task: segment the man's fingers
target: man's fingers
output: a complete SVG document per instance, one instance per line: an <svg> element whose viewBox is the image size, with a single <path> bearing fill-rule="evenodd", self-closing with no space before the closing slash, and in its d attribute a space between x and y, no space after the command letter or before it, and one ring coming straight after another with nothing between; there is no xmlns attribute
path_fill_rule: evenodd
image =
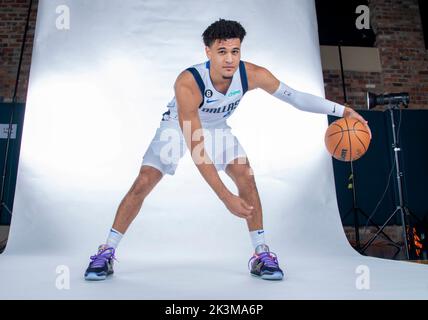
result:
<svg viewBox="0 0 428 320"><path fill-rule="evenodd" d="M236 204L238 204L238 207L231 213L233 213L239 217L246 219L250 219L253 217L253 213L254 207L248 204L244 199L240 198L240 201Z"/></svg>
<svg viewBox="0 0 428 320"><path fill-rule="evenodd" d="M240 217L244 219L250 219L252 218L252 214L245 214L241 212L242 213L236 212L235 214Z"/></svg>
<svg viewBox="0 0 428 320"><path fill-rule="evenodd" d="M247 217L253 216L252 215L252 213L254 208L246 203L244 200L242 200L241 205L241 212Z"/></svg>
<svg viewBox="0 0 428 320"><path fill-rule="evenodd" d="M368 125L368 121L365 120L362 116L355 112L353 112L350 116L350 117L354 117L355 118L364 124L364 125L367 129L369 133L370 137L370 139L372 139L372 135L371 130Z"/></svg>
<svg viewBox="0 0 428 320"><path fill-rule="evenodd" d="M245 216L248 216L252 214L252 210L251 209L247 209L243 207L241 211Z"/></svg>
<svg viewBox="0 0 428 320"><path fill-rule="evenodd" d="M244 200L242 200L242 204L244 207L245 208L248 210L250 210L250 211L254 209L254 207L250 205Z"/></svg>
<svg viewBox="0 0 428 320"><path fill-rule="evenodd" d="M245 219L248 217L240 213L237 212L234 214L241 218Z"/></svg>
<svg viewBox="0 0 428 320"><path fill-rule="evenodd" d="M252 219L253 217L253 215L251 214L247 214L249 215L246 215L242 218L247 219Z"/></svg>

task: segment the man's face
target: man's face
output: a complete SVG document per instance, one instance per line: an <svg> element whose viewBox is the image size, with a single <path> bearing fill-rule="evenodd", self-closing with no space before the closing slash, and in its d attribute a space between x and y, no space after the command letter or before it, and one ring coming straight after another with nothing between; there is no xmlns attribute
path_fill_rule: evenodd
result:
<svg viewBox="0 0 428 320"><path fill-rule="evenodd" d="M231 79L238 67L241 56L240 48L241 46L241 42L239 38L231 38L233 39L221 40L217 40L209 47L205 48L207 56L210 61L210 65L213 70L218 73L225 79Z"/></svg>

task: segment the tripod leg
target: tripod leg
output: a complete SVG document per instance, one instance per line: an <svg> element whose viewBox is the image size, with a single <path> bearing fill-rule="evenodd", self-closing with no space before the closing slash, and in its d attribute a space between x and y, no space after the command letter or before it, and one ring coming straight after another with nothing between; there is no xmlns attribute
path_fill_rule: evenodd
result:
<svg viewBox="0 0 428 320"><path fill-rule="evenodd" d="M372 225L379 231L380 227L374 223L374 221L366 214L361 210L360 209L361 214L367 218L368 222ZM401 247L397 245L396 242L391 239L387 234L382 231L381 234L390 242L396 247L398 248Z"/></svg>
<svg viewBox="0 0 428 320"><path fill-rule="evenodd" d="M381 232L382 232L389 222L393 217L395 215L399 208L397 208L391 215L388 219L384 224L376 233L364 246L361 251L361 253L364 253L369 246L371 245Z"/></svg>

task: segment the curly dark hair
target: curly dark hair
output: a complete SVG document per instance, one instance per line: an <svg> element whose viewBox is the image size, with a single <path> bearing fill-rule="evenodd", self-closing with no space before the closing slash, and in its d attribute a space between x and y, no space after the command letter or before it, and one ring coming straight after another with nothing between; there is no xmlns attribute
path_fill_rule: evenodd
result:
<svg viewBox="0 0 428 320"><path fill-rule="evenodd" d="M242 42L246 34L245 30L239 22L231 20L220 19L213 23L204 31L202 35L204 43L208 47L212 45L217 39L224 40L234 38L239 38L241 42Z"/></svg>

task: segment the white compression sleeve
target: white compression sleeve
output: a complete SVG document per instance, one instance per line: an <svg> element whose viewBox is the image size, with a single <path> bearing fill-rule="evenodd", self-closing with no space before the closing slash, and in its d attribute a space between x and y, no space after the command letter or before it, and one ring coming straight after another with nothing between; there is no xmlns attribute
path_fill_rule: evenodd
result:
<svg viewBox="0 0 428 320"><path fill-rule="evenodd" d="M295 90L282 82L281 81L278 89L272 95L283 101L290 104L296 108L300 110L315 113L327 114L333 116L342 117L345 109L345 106L339 104L317 96Z"/></svg>

